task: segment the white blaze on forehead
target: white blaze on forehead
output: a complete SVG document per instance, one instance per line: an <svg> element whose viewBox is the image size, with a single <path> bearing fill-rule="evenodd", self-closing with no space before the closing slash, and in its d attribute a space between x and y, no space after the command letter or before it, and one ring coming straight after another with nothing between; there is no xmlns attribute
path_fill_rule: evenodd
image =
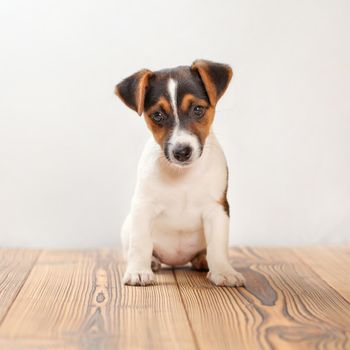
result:
<svg viewBox="0 0 350 350"><path fill-rule="evenodd" d="M170 101L172 106L176 124L178 127L179 123L179 119L177 111L177 83L174 79L170 78L168 81L168 87L167 85L169 95L170 97Z"/></svg>
<svg viewBox="0 0 350 350"><path fill-rule="evenodd" d="M197 137L192 133L188 130L180 128L180 123L177 108L177 90L178 82L171 78L168 81L167 87L174 116L175 122L175 126L172 132L171 136L169 140L169 156L171 161L176 164L182 164L174 158L173 151L178 145L187 145L191 147L192 151L192 155L188 161L191 162L199 157L201 153L200 145Z"/></svg>

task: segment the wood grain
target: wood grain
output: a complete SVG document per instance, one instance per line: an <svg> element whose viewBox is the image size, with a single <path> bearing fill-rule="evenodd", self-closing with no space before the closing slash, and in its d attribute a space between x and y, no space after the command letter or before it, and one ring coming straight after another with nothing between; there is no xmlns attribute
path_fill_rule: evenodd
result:
<svg viewBox="0 0 350 350"><path fill-rule="evenodd" d="M195 335L201 349L314 349L345 349L350 348L350 304L334 289L326 283L288 249L237 249L232 251L233 262L237 269L244 274L247 280L246 289L215 288L204 279L205 274L194 272L188 269L175 271L176 276L185 306Z"/></svg>
<svg viewBox="0 0 350 350"><path fill-rule="evenodd" d="M207 280L205 272L196 272L188 268L184 269L176 269L175 273L185 307L187 313L195 336L200 349L258 349L260 344L259 339L256 338L256 330L263 321L263 317L250 304L242 294L242 289L215 287Z"/></svg>
<svg viewBox="0 0 350 350"><path fill-rule="evenodd" d="M97 252L43 252L6 318L0 327L0 348L9 349L117 349L195 349L193 338L175 281L171 270L163 270L157 277L158 286L135 288L121 286L121 277L123 266L118 254L108 251Z"/></svg>
<svg viewBox="0 0 350 350"><path fill-rule="evenodd" d="M35 262L39 255L39 251L19 249L0 249L0 325L3 320L30 272Z"/></svg>
<svg viewBox="0 0 350 350"><path fill-rule="evenodd" d="M0 350L22 350L47 349L51 350L112 349L266 349L350 349L350 279L349 248L335 248L316 247L312 248L236 248L231 251L232 264L247 278L246 288L225 288L213 286L202 273L187 268L175 269L163 269L156 275L157 285L146 287L125 287L120 283L125 266L118 253L110 250L88 251L47 251L41 252L18 250L0 250L0 326Z"/></svg>
<svg viewBox="0 0 350 350"><path fill-rule="evenodd" d="M293 249L293 252L302 260L324 280L346 299L350 303L350 249L346 247L308 247L304 248Z"/></svg>

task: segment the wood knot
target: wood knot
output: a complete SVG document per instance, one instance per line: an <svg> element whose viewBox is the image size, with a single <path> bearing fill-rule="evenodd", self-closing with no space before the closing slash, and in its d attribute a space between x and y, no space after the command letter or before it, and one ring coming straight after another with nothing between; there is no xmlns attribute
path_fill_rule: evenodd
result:
<svg viewBox="0 0 350 350"><path fill-rule="evenodd" d="M96 302L99 303L103 303L105 300L106 299L104 294L103 292L99 292L96 297Z"/></svg>

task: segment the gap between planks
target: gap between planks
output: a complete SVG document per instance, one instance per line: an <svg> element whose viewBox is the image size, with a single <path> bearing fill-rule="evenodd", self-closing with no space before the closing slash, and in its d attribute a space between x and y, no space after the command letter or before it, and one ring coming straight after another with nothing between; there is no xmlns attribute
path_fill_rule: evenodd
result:
<svg viewBox="0 0 350 350"><path fill-rule="evenodd" d="M344 272L333 275L343 265L338 256L333 264L317 263L306 252L301 255L311 260L308 264L289 248L236 248L230 252L235 267L245 274L248 282L246 289L217 288L205 278L206 273L199 273L188 269L169 269L157 274L157 286L143 288L123 287L120 282L124 266L116 253L99 251L74 253L46 251L37 258L16 296L3 321L3 335L12 335L19 342L29 340L23 336L37 337L46 342L47 349L65 349L68 344L77 349L83 349L85 345L102 348L105 340L111 348L136 348L141 345L150 348L184 348L209 349L218 348L253 349L257 348L310 349L317 345L342 349L341 344L350 347L350 310L349 303L339 289L342 285L341 277L346 278ZM36 329L32 322L38 313L46 314L47 319ZM29 349L8 343L3 338L6 349ZM318 262L323 256L320 251L315 250L314 256ZM28 300L34 296L38 299L34 305L28 305ZM85 334L85 343L79 343L79 334ZM53 292L57 294L55 299L47 300ZM135 327L140 327L135 338ZM36 350L38 343L31 343ZM72 334L70 339L64 334Z"/></svg>
<svg viewBox="0 0 350 350"><path fill-rule="evenodd" d="M293 349L311 349L316 348L320 345L330 349L344 349L350 346L350 305L339 292L322 278L318 276L310 266L293 254L292 250L287 248L236 248L230 252L236 268L245 275L247 282L246 289L215 288L204 278L204 274L194 273L188 269L175 270L182 299L191 324L201 349L221 348L226 349L270 349L274 348Z"/></svg>
<svg viewBox="0 0 350 350"><path fill-rule="evenodd" d="M41 255L11 309L0 328L0 349L64 349L68 348L77 349L130 349L148 348L161 349L196 349L172 269L164 269L156 276L158 285L142 288L129 287L121 285L121 278L125 267L117 251L79 251L78 252L46 251Z"/></svg>

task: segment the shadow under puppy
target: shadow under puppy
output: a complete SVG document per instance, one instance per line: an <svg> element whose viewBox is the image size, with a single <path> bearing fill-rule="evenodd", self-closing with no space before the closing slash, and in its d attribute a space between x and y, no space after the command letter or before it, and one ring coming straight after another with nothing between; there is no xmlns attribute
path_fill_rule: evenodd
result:
<svg viewBox="0 0 350 350"><path fill-rule="evenodd" d="M198 59L190 66L184 66L157 71L142 70L125 79L116 86L116 93L126 105L142 115L153 135L146 145L139 162L136 187L132 202L131 210L122 227L122 244L127 257L127 267L123 280L126 285L148 285L154 280L154 271L158 270L162 263L174 266L192 262L194 269L209 270L208 277L214 284L221 286L243 286L244 277L230 265L228 257L229 207L226 196L228 180L227 163L223 152L211 128L215 113L216 104L225 91L232 77L232 69L227 65Z"/></svg>

